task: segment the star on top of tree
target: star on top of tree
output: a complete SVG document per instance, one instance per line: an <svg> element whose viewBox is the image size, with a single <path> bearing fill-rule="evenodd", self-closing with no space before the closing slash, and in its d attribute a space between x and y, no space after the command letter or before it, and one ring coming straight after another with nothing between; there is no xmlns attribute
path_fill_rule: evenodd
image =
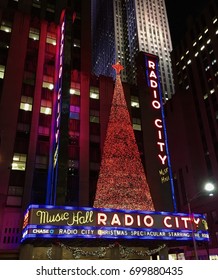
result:
<svg viewBox="0 0 218 280"><path fill-rule="evenodd" d="M120 74L120 71L124 69L124 68L120 63L119 61L115 64L111 66L115 69L116 73L116 74Z"/></svg>

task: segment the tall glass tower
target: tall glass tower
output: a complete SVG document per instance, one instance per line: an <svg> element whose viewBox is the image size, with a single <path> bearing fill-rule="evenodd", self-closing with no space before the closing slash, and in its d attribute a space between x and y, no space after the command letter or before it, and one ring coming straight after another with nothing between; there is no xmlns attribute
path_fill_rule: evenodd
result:
<svg viewBox="0 0 218 280"><path fill-rule="evenodd" d="M108 75L108 69L111 69L110 65L119 60L124 67L122 75L122 81L134 84L136 83L136 73L137 71L135 62L138 52L142 51L157 55L159 57L160 71L163 95L165 101L171 97L174 92L173 78L170 55L172 47L170 32L169 28L166 8L164 0L114 0L107 4L101 0L92 0L93 22L93 62L93 72L97 75ZM110 75L113 76L114 72L110 72Z"/></svg>

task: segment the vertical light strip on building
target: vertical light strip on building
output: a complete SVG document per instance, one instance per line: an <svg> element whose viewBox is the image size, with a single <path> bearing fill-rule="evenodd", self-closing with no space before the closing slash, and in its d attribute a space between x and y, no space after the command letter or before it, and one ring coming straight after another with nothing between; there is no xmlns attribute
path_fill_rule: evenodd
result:
<svg viewBox="0 0 218 280"><path fill-rule="evenodd" d="M57 174L58 176L58 160L60 129L61 107L62 84L63 60L64 41L65 27L65 10L63 10L61 15L59 28L58 29L58 42L59 42L57 47L58 51L56 57L55 85L54 90L53 106L53 110L54 114L52 116L51 133L50 148L49 159L48 174L47 185L46 204L55 204L56 198Z"/></svg>
<svg viewBox="0 0 218 280"><path fill-rule="evenodd" d="M162 183L165 183L165 178L170 184L174 210L176 212L177 210L174 187L170 157L168 148L167 137L166 126L165 121L163 104L162 100L162 96L158 66L158 57L151 54L145 53L146 75L147 83L150 89L151 89L150 93L152 94L152 106L153 110L158 110L161 114L161 118L155 118L154 123L154 127L157 132L156 134L157 156L162 170L159 170L159 174L162 175L161 179Z"/></svg>

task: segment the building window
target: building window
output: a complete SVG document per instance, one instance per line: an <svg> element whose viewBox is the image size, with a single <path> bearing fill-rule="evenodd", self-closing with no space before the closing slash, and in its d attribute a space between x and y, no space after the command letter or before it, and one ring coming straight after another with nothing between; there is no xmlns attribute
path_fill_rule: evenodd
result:
<svg viewBox="0 0 218 280"><path fill-rule="evenodd" d="M8 195L17 196L22 196L23 192L23 187L17 186L9 186L8 193Z"/></svg>
<svg viewBox="0 0 218 280"><path fill-rule="evenodd" d="M22 204L22 197L20 196L13 196L9 195L8 197L7 195L7 206L21 206ZM11 241L11 242L7 242L10 243L14 243L12 242L14 240L11 240ZM9 236L8 238L10 238Z"/></svg>
<svg viewBox="0 0 218 280"><path fill-rule="evenodd" d="M35 83L35 73L29 72L30 71L25 71L24 73L24 77L23 82L28 85L32 85L32 87Z"/></svg>
<svg viewBox="0 0 218 280"><path fill-rule="evenodd" d="M42 169L46 169L47 167L47 163L48 161L47 156L38 156L40 155L36 156L35 165L36 168Z"/></svg>
<svg viewBox="0 0 218 280"><path fill-rule="evenodd" d="M26 156L25 154L21 154L15 153L13 157L12 167L12 171L13 170L25 171L26 167Z"/></svg>
<svg viewBox="0 0 218 280"><path fill-rule="evenodd" d="M49 136L50 131L48 127L40 126L39 126L38 130L38 134L44 136Z"/></svg>
<svg viewBox="0 0 218 280"><path fill-rule="evenodd" d="M46 42L46 43L51 44L55 46L56 44L56 35L52 33L47 33Z"/></svg>
<svg viewBox="0 0 218 280"><path fill-rule="evenodd" d="M30 28L29 34L29 38L35 40L39 40L39 30L35 28Z"/></svg>
<svg viewBox="0 0 218 280"><path fill-rule="evenodd" d="M95 87L91 87L90 90L90 98L95 99L99 99L99 89Z"/></svg>
<svg viewBox="0 0 218 280"><path fill-rule="evenodd" d="M52 110L51 108L52 106L51 101L47 100L41 100L41 102L40 113L48 115L51 115L52 114Z"/></svg>
<svg viewBox="0 0 218 280"><path fill-rule="evenodd" d="M53 90L54 88L54 86L53 77L48 76L44 75L43 78L43 83L42 87L45 88L50 89L48 90Z"/></svg>
<svg viewBox="0 0 218 280"><path fill-rule="evenodd" d="M33 101L32 97L24 96L21 97L20 109L26 111L32 111L32 105Z"/></svg>
<svg viewBox="0 0 218 280"><path fill-rule="evenodd" d="M72 95L80 95L80 84L79 83L71 82L70 93Z"/></svg>
<svg viewBox="0 0 218 280"><path fill-rule="evenodd" d="M33 0L32 6L36 8L40 8L40 1L38 0Z"/></svg>
<svg viewBox="0 0 218 280"><path fill-rule="evenodd" d="M70 119L80 119L80 107L78 106L70 105Z"/></svg>
<svg viewBox="0 0 218 280"><path fill-rule="evenodd" d="M99 111L95 110L90 110L90 122L95 123L99 123L100 122L99 115Z"/></svg>
<svg viewBox="0 0 218 280"><path fill-rule="evenodd" d="M6 32L6 33L10 33L12 29L11 30L11 26L12 26L10 22L7 22L3 21L0 27L0 30Z"/></svg>
<svg viewBox="0 0 218 280"><path fill-rule="evenodd" d="M4 79L5 66L4 65L0 65L0 79Z"/></svg>
<svg viewBox="0 0 218 280"><path fill-rule="evenodd" d="M132 119L133 125L133 129L136 130L141 131L141 120L138 118L134 118Z"/></svg>
<svg viewBox="0 0 218 280"><path fill-rule="evenodd" d="M141 107L139 105L139 100L137 96L131 96L131 106L137 108Z"/></svg>
<svg viewBox="0 0 218 280"><path fill-rule="evenodd" d="M70 90L70 94L73 95L80 95L80 90L79 89L75 89L71 88Z"/></svg>

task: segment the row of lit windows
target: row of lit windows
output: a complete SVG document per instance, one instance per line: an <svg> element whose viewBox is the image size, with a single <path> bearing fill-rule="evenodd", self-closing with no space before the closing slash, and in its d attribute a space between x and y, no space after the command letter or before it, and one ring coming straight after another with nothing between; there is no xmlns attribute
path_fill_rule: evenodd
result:
<svg viewBox="0 0 218 280"><path fill-rule="evenodd" d="M14 153L13 159L11 167L12 170L23 171L27 170L26 169L27 154ZM48 160L47 156L41 156L37 155L35 161L35 166L36 168L45 169L47 168Z"/></svg>
<svg viewBox="0 0 218 280"><path fill-rule="evenodd" d="M31 97L26 96L22 96L21 98L20 109L26 111L32 111L33 98ZM52 105L51 101L47 100L41 100L41 102L40 113L48 115L51 115L52 113L52 108L51 110Z"/></svg>
<svg viewBox="0 0 218 280"><path fill-rule="evenodd" d="M202 38L203 38L203 35L199 35L198 40L193 43L193 47L197 47L198 45L199 49L200 50L196 51L195 56L196 57L198 56L199 52L204 50L205 49L205 45L201 43ZM186 57L184 56L190 54L188 49L185 54L186 55L182 55L180 58L181 61ZM207 45L211 43L211 39L209 37L206 42ZM204 34L207 34L208 33L208 29L207 27L204 31ZM217 18L216 17L213 21L213 25L214 24L217 22ZM218 35L218 30L216 30L215 34ZM178 65L180 62L179 61L175 64ZM200 46L199 43L200 43L202 44ZM189 59L188 61L190 62Z"/></svg>
<svg viewBox="0 0 218 280"><path fill-rule="evenodd" d="M40 33L38 29L34 28L31 27L29 31L29 38L35 40L39 40L39 37ZM10 33L12 30L12 24L9 22L4 22L6 21L2 22L1 27L0 25L0 30L6 32L6 33ZM56 45L56 34L50 33L48 31L46 39L46 43L54 45Z"/></svg>

